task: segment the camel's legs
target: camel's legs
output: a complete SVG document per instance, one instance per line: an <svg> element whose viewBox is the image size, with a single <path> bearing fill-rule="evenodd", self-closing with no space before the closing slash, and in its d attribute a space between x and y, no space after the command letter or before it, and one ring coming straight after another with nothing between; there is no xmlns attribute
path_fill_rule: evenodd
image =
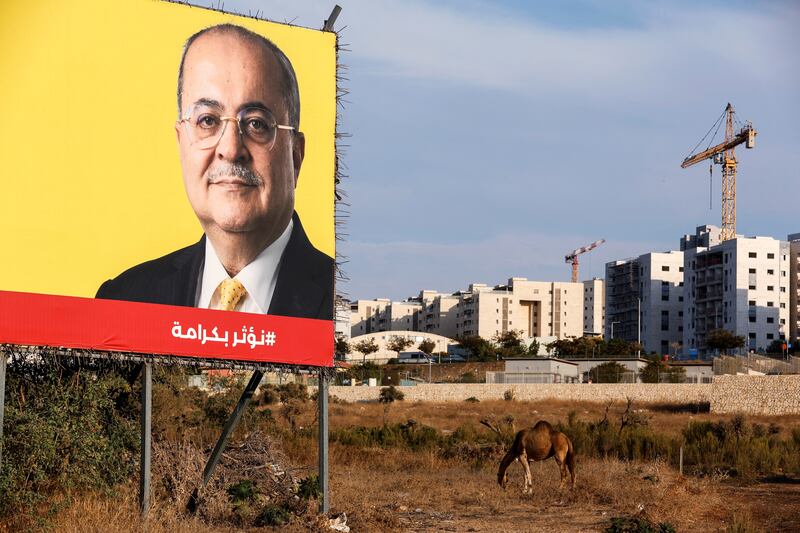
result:
<svg viewBox="0 0 800 533"><path fill-rule="evenodd" d="M559 487L563 489L565 485L567 478L566 453L561 453L557 452L554 456L554 458L560 470L560 476L561 478Z"/></svg>
<svg viewBox="0 0 800 533"><path fill-rule="evenodd" d="M525 471L525 485L523 493L528 494L526 493L532 492L532 477L526 451L523 449L518 459L523 467Z"/></svg>

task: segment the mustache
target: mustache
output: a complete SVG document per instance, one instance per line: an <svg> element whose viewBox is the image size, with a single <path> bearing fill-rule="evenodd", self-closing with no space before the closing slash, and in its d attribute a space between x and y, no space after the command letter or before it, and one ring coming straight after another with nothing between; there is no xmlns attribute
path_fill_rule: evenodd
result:
<svg viewBox="0 0 800 533"><path fill-rule="evenodd" d="M263 178L256 172L239 163L233 162L221 162L208 170L205 176L210 185L226 178L234 177L241 179L246 185L253 186L259 186L263 184Z"/></svg>

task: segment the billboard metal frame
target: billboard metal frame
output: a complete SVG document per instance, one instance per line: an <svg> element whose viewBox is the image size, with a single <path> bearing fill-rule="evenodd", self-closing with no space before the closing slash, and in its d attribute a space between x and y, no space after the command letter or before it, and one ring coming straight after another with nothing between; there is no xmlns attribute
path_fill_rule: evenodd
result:
<svg viewBox="0 0 800 533"><path fill-rule="evenodd" d="M13 355L36 356L46 353L61 356L124 362L140 362L129 378L130 383L141 378L141 397L140 428L141 440L139 489L138 500L142 518L146 517L150 509L152 401L152 364L195 366L253 371L251 377L233 410L230 414L204 469L201 487L195 489L186 507L193 513L199 505L199 493L212 477L215 468L265 372L273 372L318 375L318 393L319 453L318 476L321 495L319 506L320 513L328 513L330 508L328 444L329 440L328 399L329 381L335 373L335 368L263 362L204 358L67 348L61 347L0 344L0 468L2 468L3 438L3 419L5 404L5 381L8 358ZM340 167L340 139L349 136L339 131L339 115L337 111L335 134L336 145L335 156L335 193L336 211L334 223L336 227L342 226L345 215L339 208L343 195L339 185L345 176ZM337 37L336 44L337 61L336 68L336 106L342 105L341 97L348 92L340 87L342 65L338 61L339 42ZM341 9L340 5L335 5L329 17L324 22L321 31L337 33L333 28ZM336 280L346 281L341 269L340 256L337 251L335 268L334 291L336 295ZM258 15L233 13L211 8L215 11L264 20L269 20ZM173 0L165 1L176 3L184 3ZM338 233L335 239L340 240Z"/></svg>

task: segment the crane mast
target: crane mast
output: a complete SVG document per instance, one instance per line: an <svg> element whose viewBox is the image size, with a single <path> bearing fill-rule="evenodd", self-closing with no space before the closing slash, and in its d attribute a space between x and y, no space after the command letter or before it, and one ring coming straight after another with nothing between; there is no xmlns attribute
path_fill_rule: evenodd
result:
<svg viewBox="0 0 800 533"><path fill-rule="evenodd" d="M733 239L736 235L736 188L737 160L735 154L735 147L744 143L747 149L755 147L755 137L757 133L750 123L745 124L737 133L734 128L734 119L735 113L732 105L728 102L725 112L725 137L724 141L697 154L688 156L681 165L683 169L710 158L713 162L722 166L722 225L720 237L722 241Z"/></svg>

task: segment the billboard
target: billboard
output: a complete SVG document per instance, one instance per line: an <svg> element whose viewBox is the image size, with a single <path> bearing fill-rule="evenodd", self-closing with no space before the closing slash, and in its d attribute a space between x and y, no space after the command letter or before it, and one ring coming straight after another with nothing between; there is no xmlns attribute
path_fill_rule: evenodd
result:
<svg viewBox="0 0 800 533"><path fill-rule="evenodd" d="M0 6L0 98L5 102L6 128L0 128L0 153L4 162L0 177L0 342L322 366L333 365L334 197L336 102L336 35L331 33L290 26L170 2L139 0L129 2L36 0L5 2Z"/></svg>

